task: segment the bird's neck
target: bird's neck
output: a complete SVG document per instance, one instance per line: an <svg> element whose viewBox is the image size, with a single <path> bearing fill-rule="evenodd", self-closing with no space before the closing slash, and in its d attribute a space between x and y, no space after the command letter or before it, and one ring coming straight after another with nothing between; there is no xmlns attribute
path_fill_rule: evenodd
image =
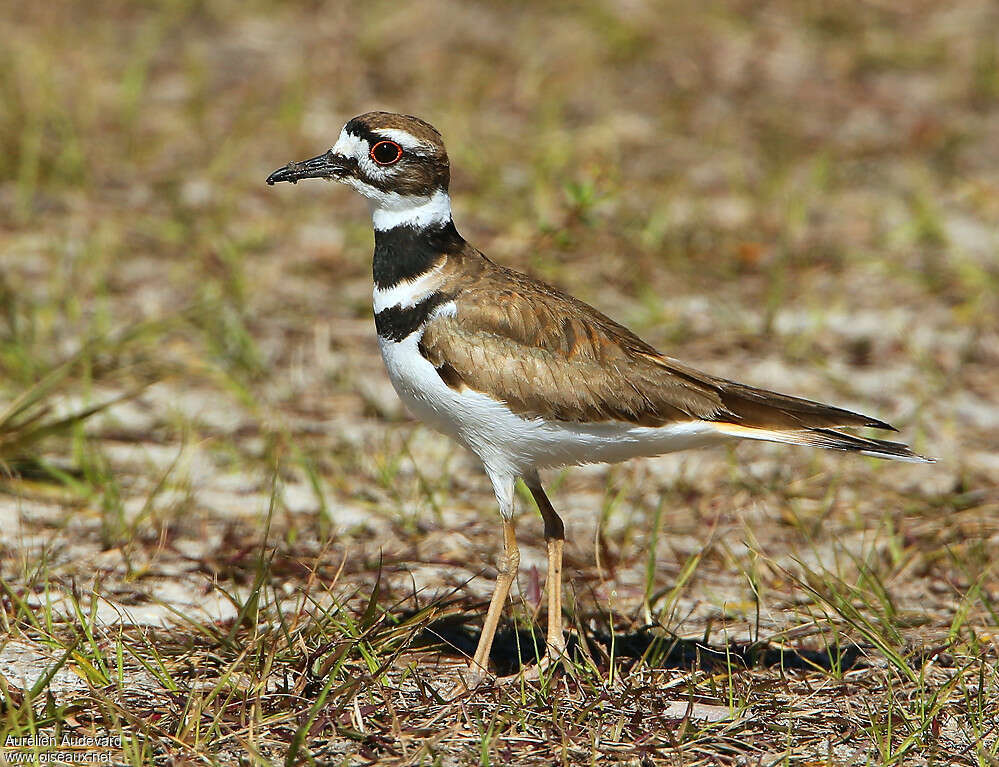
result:
<svg viewBox="0 0 999 767"><path fill-rule="evenodd" d="M375 240L373 262L373 276L376 291L393 288L403 282L416 280L444 262L448 255L461 253L465 247L465 242L456 229L450 215L450 206L446 193L443 193L444 203L437 202L437 210L440 215L432 216L425 215L429 202L408 209L413 215L402 217L403 210L394 211L398 216L396 225L389 227L379 227L379 210L375 209Z"/></svg>
<svg viewBox="0 0 999 767"><path fill-rule="evenodd" d="M430 196L414 195L403 195L396 193L383 193L372 199L372 220L375 231L388 231L402 226L420 229L441 225L451 220L451 207L449 193L443 189L437 189Z"/></svg>

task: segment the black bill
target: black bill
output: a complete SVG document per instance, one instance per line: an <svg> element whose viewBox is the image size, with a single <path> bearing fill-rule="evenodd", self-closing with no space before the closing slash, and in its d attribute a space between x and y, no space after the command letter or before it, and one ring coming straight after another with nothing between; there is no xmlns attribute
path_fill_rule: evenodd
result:
<svg viewBox="0 0 999 767"><path fill-rule="evenodd" d="M354 159L335 154L331 150L310 159L291 163L272 172L266 179L267 184L272 185L277 182L285 181L295 183L299 180L309 178L322 178L339 179L351 172L356 163Z"/></svg>

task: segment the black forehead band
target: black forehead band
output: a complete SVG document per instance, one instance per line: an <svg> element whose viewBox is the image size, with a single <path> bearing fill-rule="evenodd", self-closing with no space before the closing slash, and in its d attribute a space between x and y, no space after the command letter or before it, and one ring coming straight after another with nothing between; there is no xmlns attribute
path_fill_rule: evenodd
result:
<svg viewBox="0 0 999 767"><path fill-rule="evenodd" d="M357 138L367 141L370 148L381 141L389 140L398 143L389 137L381 135L370 129L361 121L355 118L351 120L344 126L344 130ZM402 147L407 154L412 154L428 156L428 151L423 149L417 149Z"/></svg>
<svg viewBox="0 0 999 767"><path fill-rule="evenodd" d="M345 131L360 139L366 140L370 147L385 139L368 129L366 125L357 119L353 119L345 125Z"/></svg>

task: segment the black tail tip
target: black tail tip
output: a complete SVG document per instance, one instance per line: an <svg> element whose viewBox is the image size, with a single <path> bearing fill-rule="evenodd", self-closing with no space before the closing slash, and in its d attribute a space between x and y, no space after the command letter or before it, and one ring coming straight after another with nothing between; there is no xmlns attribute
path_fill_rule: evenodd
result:
<svg viewBox="0 0 999 767"><path fill-rule="evenodd" d="M884 440L856 436L829 429L813 429L811 433L811 444L823 448L857 452L869 456L884 459L920 463L934 463L935 459L923 456L916 453L906 444Z"/></svg>
<svg viewBox="0 0 999 767"><path fill-rule="evenodd" d="M897 428L886 422L876 419L868 417L868 419L864 424L865 427L874 428L894 432L898 432Z"/></svg>

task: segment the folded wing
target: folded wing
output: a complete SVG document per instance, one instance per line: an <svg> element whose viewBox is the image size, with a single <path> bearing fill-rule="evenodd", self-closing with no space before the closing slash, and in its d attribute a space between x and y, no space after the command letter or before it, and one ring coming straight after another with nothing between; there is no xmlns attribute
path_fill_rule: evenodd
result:
<svg viewBox="0 0 999 767"><path fill-rule="evenodd" d="M917 458L902 444L838 434L831 427L871 427L894 430L889 424L865 415L711 376L663 355L628 330L586 304L547 285L530 280L520 273L489 263L487 268L456 294L456 316L440 316L427 326L419 348L449 386L487 393L525 417L541 417L572 423L618 421L653 427L693 420L717 423L720 432L736 436L859 451L895 458Z"/></svg>

